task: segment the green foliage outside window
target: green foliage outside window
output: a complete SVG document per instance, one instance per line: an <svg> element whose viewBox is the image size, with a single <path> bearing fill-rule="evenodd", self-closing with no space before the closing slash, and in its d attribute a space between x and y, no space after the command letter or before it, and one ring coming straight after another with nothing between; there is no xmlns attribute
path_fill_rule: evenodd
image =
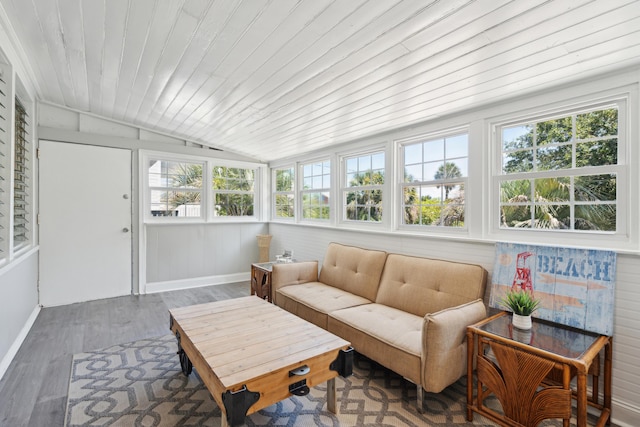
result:
<svg viewBox="0 0 640 427"><path fill-rule="evenodd" d="M295 179L294 168L287 168L285 169L279 169L275 171L276 190L275 191L275 214L277 218L295 218L294 201L294 188Z"/></svg>
<svg viewBox="0 0 640 427"><path fill-rule="evenodd" d="M381 222L383 218L383 186L385 182L385 155L384 151L379 151L345 158L345 186L343 190L344 206L344 218L349 221L374 222Z"/></svg>
<svg viewBox="0 0 640 427"><path fill-rule="evenodd" d="M330 219L330 195L331 165L330 161L326 160L302 165L302 174L303 190L301 193L302 217L305 219L319 219L326 220Z"/></svg>
<svg viewBox="0 0 640 427"><path fill-rule="evenodd" d="M503 175L511 175L518 178L502 180L500 186L500 225L506 228L524 228L616 231L617 175L607 167L618 164L618 109L611 108L566 116L555 119L502 128ZM579 169L588 167L590 173L581 173ZM534 179L526 176L530 173L538 173ZM566 171L559 175L556 171Z"/></svg>
<svg viewBox="0 0 640 427"><path fill-rule="evenodd" d="M405 165L403 191L403 224L410 225L452 227L465 227L465 185L467 174L468 150L468 134L459 134L437 139L429 140L404 146L404 161Z"/></svg>
<svg viewBox="0 0 640 427"><path fill-rule="evenodd" d="M255 169L234 168L221 166L214 166L212 172L212 180L214 195L214 212L216 216L252 216L254 213L254 203Z"/></svg>
<svg viewBox="0 0 640 427"><path fill-rule="evenodd" d="M151 216L164 216L197 217L201 215L202 186L202 164L159 160L150 160L148 174L151 201L150 210Z"/></svg>
<svg viewBox="0 0 640 427"><path fill-rule="evenodd" d="M346 199L346 216L348 220L367 221L371 221L378 222L382 220L382 190L378 189L365 189L361 190L356 190L347 192ZM364 173L355 175L349 185L349 187L359 187L384 184L384 172L373 172L369 171Z"/></svg>

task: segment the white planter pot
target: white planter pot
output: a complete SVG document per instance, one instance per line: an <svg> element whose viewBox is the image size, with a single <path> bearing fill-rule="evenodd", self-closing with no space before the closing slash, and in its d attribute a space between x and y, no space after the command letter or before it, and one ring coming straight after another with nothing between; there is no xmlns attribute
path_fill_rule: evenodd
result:
<svg viewBox="0 0 640 427"><path fill-rule="evenodd" d="M527 330L531 329L532 325L532 321L531 316L524 316L518 315L514 313L512 322L514 327L519 328L517 329Z"/></svg>

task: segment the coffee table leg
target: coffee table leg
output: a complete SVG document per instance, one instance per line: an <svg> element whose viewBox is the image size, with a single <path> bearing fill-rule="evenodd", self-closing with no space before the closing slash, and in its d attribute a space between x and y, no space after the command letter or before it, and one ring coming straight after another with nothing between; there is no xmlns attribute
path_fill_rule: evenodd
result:
<svg viewBox="0 0 640 427"><path fill-rule="evenodd" d="M327 380L327 407L329 411L335 414L338 414L337 402L336 387L335 382L335 378Z"/></svg>

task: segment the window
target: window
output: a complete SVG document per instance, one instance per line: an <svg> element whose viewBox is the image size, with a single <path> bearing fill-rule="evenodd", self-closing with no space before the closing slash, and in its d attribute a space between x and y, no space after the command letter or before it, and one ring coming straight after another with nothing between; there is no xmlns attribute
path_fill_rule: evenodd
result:
<svg viewBox="0 0 640 427"><path fill-rule="evenodd" d="M382 151L374 153L344 158L344 186L342 190L343 200L343 218L348 221L381 222L383 213L383 189L385 174L385 153Z"/></svg>
<svg viewBox="0 0 640 427"><path fill-rule="evenodd" d="M301 192L302 208L302 219L319 219L326 220L330 219L330 202L331 170L331 161L325 160L302 165L302 188Z"/></svg>
<svg viewBox="0 0 640 427"><path fill-rule="evenodd" d="M27 130L29 126L27 111L17 97L15 99L15 128L14 161L13 232L14 251L28 245L30 229L29 227L30 211L29 199L30 195L30 187L29 170L31 169L30 162L30 154L31 149Z"/></svg>
<svg viewBox="0 0 640 427"><path fill-rule="evenodd" d="M295 215L294 203L295 199L295 170L292 166L288 168L274 169L274 176L275 189L274 196L274 216L278 219L293 219Z"/></svg>
<svg viewBox="0 0 640 427"><path fill-rule="evenodd" d="M0 67L0 258L5 258L7 255L9 240L5 234L8 227L9 211L9 201L6 197L9 193L9 186L10 178L6 173L10 170L9 157L9 148L11 143L10 132L10 116L7 109L7 93L8 88L6 83L3 78L4 70Z"/></svg>
<svg viewBox="0 0 640 427"><path fill-rule="evenodd" d="M202 217L203 173L203 164L165 160L151 159L148 163L148 182L150 193L150 214L155 217L179 217L183 218L196 217Z"/></svg>
<svg viewBox="0 0 640 427"><path fill-rule="evenodd" d="M618 232L618 207L617 198L618 184L622 170L619 164L619 109L616 104L575 111L551 117L501 125L497 127L501 157L501 170L497 178L500 192L499 205L499 223L501 229L533 229L564 230L578 232Z"/></svg>
<svg viewBox="0 0 640 427"><path fill-rule="evenodd" d="M223 217L235 216L233 217L254 216L255 180L256 170L252 169L236 168L216 165L212 169L212 185L214 196L214 216Z"/></svg>
<svg viewBox="0 0 640 427"><path fill-rule="evenodd" d="M421 139L416 142L409 142L401 145L401 159L404 169L401 186L402 224L413 226L463 227L465 223L465 202L464 189L468 174L468 133L463 133L441 137Z"/></svg>

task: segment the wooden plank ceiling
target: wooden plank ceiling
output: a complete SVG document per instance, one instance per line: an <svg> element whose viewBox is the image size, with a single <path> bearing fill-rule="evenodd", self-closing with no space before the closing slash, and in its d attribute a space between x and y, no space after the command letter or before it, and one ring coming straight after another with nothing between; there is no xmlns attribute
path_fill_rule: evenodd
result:
<svg viewBox="0 0 640 427"><path fill-rule="evenodd" d="M239 0L0 0L28 61L41 100L166 133L268 162L484 104L640 63L640 0L613 0Z"/></svg>

